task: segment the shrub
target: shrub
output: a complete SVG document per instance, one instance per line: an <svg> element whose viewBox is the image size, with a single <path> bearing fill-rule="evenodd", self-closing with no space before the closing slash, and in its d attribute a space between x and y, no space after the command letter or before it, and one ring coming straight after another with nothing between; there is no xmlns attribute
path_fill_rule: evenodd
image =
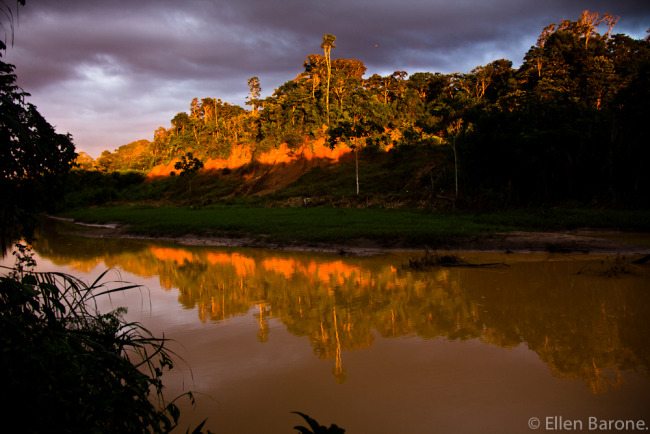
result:
<svg viewBox="0 0 650 434"><path fill-rule="evenodd" d="M146 432L167 432L177 425L179 412L174 402L166 403L163 397L162 373L173 366L172 353L164 347L166 340L153 337L142 325L124 321L125 308L102 314L97 311L97 297L137 287L130 284L111 289L103 280L106 272L89 285L72 276L59 273L40 273L28 270L35 264L25 246L18 246L16 267L0 278L0 372L6 402L3 408L3 422L9 426L20 427L21 432Z"/></svg>

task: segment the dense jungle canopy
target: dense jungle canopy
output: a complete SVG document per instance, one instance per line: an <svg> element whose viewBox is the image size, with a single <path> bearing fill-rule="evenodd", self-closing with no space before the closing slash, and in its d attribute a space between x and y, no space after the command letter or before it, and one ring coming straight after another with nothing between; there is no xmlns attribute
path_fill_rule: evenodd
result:
<svg viewBox="0 0 650 434"><path fill-rule="evenodd" d="M249 80L248 110L213 97L193 98L188 112L179 112L171 121L171 128L158 127L152 141L141 140L104 153L96 161L86 158L81 167L111 171L132 169L146 171L159 164L167 164L190 152L201 160L229 157L236 148L247 147L253 158L283 144L295 151L316 139L324 137L329 145L363 149L428 148L444 145L455 154L457 173L464 192L485 192L516 203L531 201L553 202L571 199L586 201L595 199L648 205L642 194L649 180L648 162L650 137L644 120L649 119L650 71L650 38L639 40L613 32L617 17L585 11L577 21L566 20L546 27L526 54L521 67L514 69L510 60L500 59L466 73L396 72L387 76L373 75L364 79L366 68L361 60L329 58L335 50L334 35L324 35L321 54L308 54L301 72L275 90L271 96L260 100L261 86L256 76Z"/></svg>

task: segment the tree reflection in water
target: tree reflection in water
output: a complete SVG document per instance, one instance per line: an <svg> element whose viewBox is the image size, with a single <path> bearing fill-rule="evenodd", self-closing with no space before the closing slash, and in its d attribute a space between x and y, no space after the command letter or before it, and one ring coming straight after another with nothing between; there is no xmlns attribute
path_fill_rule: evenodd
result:
<svg viewBox="0 0 650 434"><path fill-rule="evenodd" d="M342 352L366 348L372 345L376 334L385 337L418 336L425 339L476 340L506 348L513 348L524 343L546 363L557 378L582 379L595 394L621 385L621 370L632 369L647 372L650 359L647 343L650 331L649 266L632 266L628 275L610 279L598 272L601 257L540 254L508 255L491 254L488 262L507 261L511 267L483 269L438 268L427 271L412 271L401 267L408 257L395 254L371 258L345 258L329 255L263 250L191 248L128 240L76 239L74 243L50 230L34 245L39 254L58 264L68 264L78 270L88 270L100 263L143 276L158 276L162 288L179 290L179 302L186 308L196 308L201 321L217 322L255 310L259 323L258 340L265 343L270 337L269 318L277 319L294 335L308 337L316 357L335 360L333 372L337 382L344 382L347 375L342 362Z"/></svg>

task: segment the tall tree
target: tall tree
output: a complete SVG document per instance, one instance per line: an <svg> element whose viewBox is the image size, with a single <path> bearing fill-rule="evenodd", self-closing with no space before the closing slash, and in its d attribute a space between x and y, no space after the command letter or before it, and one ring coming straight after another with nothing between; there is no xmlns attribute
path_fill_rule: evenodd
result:
<svg viewBox="0 0 650 434"><path fill-rule="evenodd" d="M0 202L0 255L4 254L7 244L11 243L15 237L23 236L27 237L31 236L36 225L36 214L54 206L61 190L63 177L68 173L76 158L75 149L70 134L58 134L52 126L40 115L35 106L24 101L29 95L17 86L13 65L7 64L0 60L0 190L3 196ZM9 14L11 31L13 31L13 15L7 6L7 11L3 10L4 15ZM0 59L6 47L4 41L0 41ZM24 1L18 1L17 4L24 5Z"/></svg>
<svg viewBox="0 0 650 434"><path fill-rule="evenodd" d="M257 115L257 110L259 106L259 98L261 94L261 88L259 78L255 76L256 77L251 77L248 81L248 85L250 90L249 92L249 96L247 96L248 101L245 103L252 106L253 115Z"/></svg>
<svg viewBox="0 0 650 434"><path fill-rule="evenodd" d="M343 112L344 108L344 99L361 86L362 82L362 77L366 70L365 65L361 61L353 59L343 59L339 58L334 60L332 63L333 70L331 87L333 92L339 100L339 113Z"/></svg>
<svg viewBox="0 0 650 434"><path fill-rule="evenodd" d="M367 91L359 87L351 96L352 100L345 114L345 118L328 129L327 142L330 148L334 148L341 142L346 144L355 154L355 164L356 194L359 195L359 171L358 152L362 143L368 141L370 136L375 135L378 131L383 130L383 125L375 123L373 117L367 114L372 111L367 95Z"/></svg>
<svg viewBox="0 0 650 434"><path fill-rule="evenodd" d="M324 56L315 54L310 54L307 59L303 62L303 66L305 71L301 76L308 76L311 86L311 91L312 99L316 101L316 90L319 86L322 78L323 73L327 68L325 58Z"/></svg>
<svg viewBox="0 0 650 434"><path fill-rule="evenodd" d="M452 122L448 128L449 133L452 135L452 146L454 158L454 168L455 190L455 199L457 199L459 191L458 182L458 168L457 155L456 140L463 126L463 119L459 118Z"/></svg>
<svg viewBox="0 0 650 434"><path fill-rule="evenodd" d="M327 77L326 100L327 122L328 126L330 122L329 98L329 94L331 75L331 69L332 65L331 58L331 49L336 47L334 44L336 37L330 34L324 34L322 43L321 47L324 51L324 55L326 60L327 70Z"/></svg>

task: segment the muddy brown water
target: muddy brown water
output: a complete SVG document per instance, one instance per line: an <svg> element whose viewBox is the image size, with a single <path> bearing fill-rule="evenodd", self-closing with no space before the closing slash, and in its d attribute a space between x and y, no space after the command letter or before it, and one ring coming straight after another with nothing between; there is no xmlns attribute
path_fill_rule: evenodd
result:
<svg viewBox="0 0 650 434"><path fill-rule="evenodd" d="M618 431L617 427L645 431L650 425L650 266L629 264L632 258L618 256L538 253L516 254L457 252L464 260L474 264L503 262L508 264L477 268L457 267L413 271L405 265L422 252L397 252L374 257L343 257L333 254L233 248L189 247L139 240L88 239L60 234L61 224L51 225L34 245L40 271L64 271L91 281L108 267L110 279L142 284L143 288L103 301L102 309L127 306L127 319L141 322L154 333L174 340L170 347L183 359L164 379L170 398L190 389L196 394L197 406L181 401L183 429L208 417L207 427L218 433L294 432L293 426L305 423L291 411L305 412L326 426L334 422L349 433L518 432L571 430Z"/></svg>

